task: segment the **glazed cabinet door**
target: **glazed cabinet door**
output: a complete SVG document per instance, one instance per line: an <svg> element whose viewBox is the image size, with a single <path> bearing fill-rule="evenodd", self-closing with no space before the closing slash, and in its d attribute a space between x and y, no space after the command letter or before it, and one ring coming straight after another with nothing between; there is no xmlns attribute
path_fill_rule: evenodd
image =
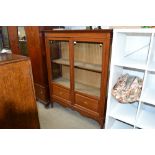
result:
<svg viewBox="0 0 155 155"><path fill-rule="evenodd" d="M69 51L69 41L63 40L51 40L50 43L50 57L52 69L52 82L65 87L70 88L70 68Z"/></svg>
<svg viewBox="0 0 155 155"><path fill-rule="evenodd" d="M90 40L83 40L79 39L81 40L74 40L74 80L75 100L75 106L84 110L86 110L93 115L97 116L99 111L99 105L101 97L101 88L102 83L101 81L102 73L102 69L103 49L103 42L99 40L98 41Z"/></svg>
<svg viewBox="0 0 155 155"><path fill-rule="evenodd" d="M62 103L67 104L67 106L71 105L71 77L71 70L70 65L71 67L70 58L70 41L65 38L64 40L63 38L59 40L55 39L52 39L48 40L48 51L47 55L48 63L48 73L50 88L51 100L55 101L59 101Z"/></svg>
<svg viewBox="0 0 155 155"><path fill-rule="evenodd" d="M74 74L75 80L74 78L75 84L75 91L83 93L88 95L93 96L97 98L100 98L101 79L102 65L102 59L103 43L99 42L74 41Z"/></svg>

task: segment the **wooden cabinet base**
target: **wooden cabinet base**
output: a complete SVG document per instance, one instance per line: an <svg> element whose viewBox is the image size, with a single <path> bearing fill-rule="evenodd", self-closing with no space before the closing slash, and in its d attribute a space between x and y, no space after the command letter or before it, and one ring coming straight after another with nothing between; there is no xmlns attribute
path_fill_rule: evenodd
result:
<svg viewBox="0 0 155 155"><path fill-rule="evenodd" d="M84 108L89 109L89 110L94 112L98 112L98 103L99 105L98 100L93 99L77 93L75 93L75 103L80 106Z"/></svg>
<svg viewBox="0 0 155 155"><path fill-rule="evenodd" d="M56 96L53 96L53 100L52 98L53 102L52 105L55 101L56 102L62 105L62 106L72 108L71 102L68 101L63 99Z"/></svg>
<svg viewBox="0 0 155 155"><path fill-rule="evenodd" d="M64 107L67 107L72 109L73 110L78 111L81 115L86 116L90 118L95 119L100 125L102 129L103 126L103 118L100 117L98 111L98 107L99 101L96 99L88 97L81 93L75 93L75 104L71 103L71 97L69 88L66 88L53 83L52 90L51 98L52 104L51 102L52 106L54 102L56 102L60 104Z"/></svg>
<svg viewBox="0 0 155 155"><path fill-rule="evenodd" d="M100 117L98 113L87 109L80 106L76 104L73 106L73 104L72 106L70 102L66 102L66 101L56 97L53 98L53 103L50 104L54 105L52 104L55 102L61 105L66 108L72 108L70 109L74 110L78 112L82 115L95 120L100 124L100 125L101 130L104 126L104 122L103 117Z"/></svg>
<svg viewBox="0 0 155 155"><path fill-rule="evenodd" d="M91 110L88 110L88 109L75 104L73 107L73 109L77 111L81 114L88 117L93 119L97 121L100 125L100 128L103 128L104 120L103 122L103 117L101 117L98 115L100 114Z"/></svg>

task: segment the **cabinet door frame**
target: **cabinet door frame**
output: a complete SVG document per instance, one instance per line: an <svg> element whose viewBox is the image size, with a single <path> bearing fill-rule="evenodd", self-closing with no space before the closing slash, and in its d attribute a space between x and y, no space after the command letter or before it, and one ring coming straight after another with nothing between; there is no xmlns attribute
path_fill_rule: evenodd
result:
<svg viewBox="0 0 155 155"><path fill-rule="evenodd" d="M109 73L110 59L111 43L112 39L110 38L106 38L104 39L103 40L103 44L104 44L103 48L102 63L102 71L101 80L102 78L101 83L101 88L100 95L101 97L99 102L100 102L98 109L99 111L99 116L100 118L104 118L105 119L106 107L105 107L107 102L108 82L108 74L109 76L108 71Z"/></svg>
<svg viewBox="0 0 155 155"><path fill-rule="evenodd" d="M106 91L108 79L108 73L110 52L110 38L83 38L75 37L71 39L73 44L75 40L76 41L85 42L90 42L99 43L103 44L102 51L102 60L101 69L102 67L101 73L100 90L100 96L98 97L84 93L78 92L80 94L84 94L85 96L99 100L98 110L99 114L99 117L103 118L103 117L105 113L104 109L107 109L103 106L106 106L107 90ZM72 59L74 59L74 46L73 49ZM75 102L75 93L74 94L74 104ZM72 70L73 72L73 76L74 74L74 69ZM74 88L74 92L77 92L75 90ZM72 62L74 63L74 61ZM74 68L74 64L73 65Z"/></svg>
<svg viewBox="0 0 155 155"><path fill-rule="evenodd" d="M88 43L90 42L95 43L103 44L102 51L102 62L101 67L102 65L101 75L101 79L104 78L102 77L103 65L103 59L104 53L103 55L104 49L104 39L100 39L96 38L98 39L94 38L96 39L90 38L81 38L76 37L72 38L72 40L73 44L74 42L78 42L79 40L79 42ZM78 92L79 93L86 95L85 96L100 100L101 96L101 93L99 97L98 97L84 93ZM73 55L72 59L74 59L74 43L73 46L73 53L72 51ZM103 80L101 80L100 83L100 90L101 92L102 82L101 81ZM74 61L73 63L73 68L74 66ZM76 91L75 89L74 91ZM74 69L73 70L74 72Z"/></svg>
<svg viewBox="0 0 155 155"><path fill-rule="evenodd" d="M69 64L70 64L69 66L70 70L69 68L70 72L70 88L66 88L65 86L61 86L63 87L70 90L70 93L72 97L73 88L73 84L72 80L73 82L72 78L73 79L72 75L71 71L72 73L72 61L74 61L70 58L72 58L72 52L70 51L72 51L71 47L72 49L70 38L58 37L60 38L54 37L48 37L50 38L45 38L46 50L47 51L46 54L47 52L46 57L47 62L48 76L49 85L50 91L50 95L51 101L52 103L52 99L51 95L53 91L52 89L53 85L52 78L53 77L52 73L53 75L52 71L53 69L51 63L51 53L52 51L50 50L50 46L49 42L52 41L68 41L69 51ZM71 100L72 102L72 99Z"/></svg>

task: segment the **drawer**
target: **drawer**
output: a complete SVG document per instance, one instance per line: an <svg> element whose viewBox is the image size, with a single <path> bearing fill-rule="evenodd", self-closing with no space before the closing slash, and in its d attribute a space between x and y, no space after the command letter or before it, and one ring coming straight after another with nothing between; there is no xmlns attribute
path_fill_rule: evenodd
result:
<svg viewBox="0 0 155 155"><path fill-rule="evenodd" d="M70 91L66 89L53 84L53 94L51 94L62 98L68 100L70 100Z"/></svg>
<svg viewBox="0 0 155 155"><path fill-rule="evenodd" d="M76 104L77 104L88 109L92 110L96 112L98 111L98 100L92 99L88 97L78 94L75 94L75 100Z"/></svg>

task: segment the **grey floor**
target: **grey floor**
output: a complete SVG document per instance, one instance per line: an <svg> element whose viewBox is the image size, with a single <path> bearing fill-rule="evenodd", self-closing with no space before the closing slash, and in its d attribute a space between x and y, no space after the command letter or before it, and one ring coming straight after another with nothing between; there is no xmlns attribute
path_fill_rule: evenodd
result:
<svg viewBox="0 0 155 155"><path fill-rule="evenodd" d="M48 108L48 109L44 107L42 103L38 102L37 102L39 117L40 125L42 129L99 129L100 127L98 123L94 120L83 116L79 113L68 108L65 108L60 105L56 103L54 103L54 107L52 108Z"/></svg>

